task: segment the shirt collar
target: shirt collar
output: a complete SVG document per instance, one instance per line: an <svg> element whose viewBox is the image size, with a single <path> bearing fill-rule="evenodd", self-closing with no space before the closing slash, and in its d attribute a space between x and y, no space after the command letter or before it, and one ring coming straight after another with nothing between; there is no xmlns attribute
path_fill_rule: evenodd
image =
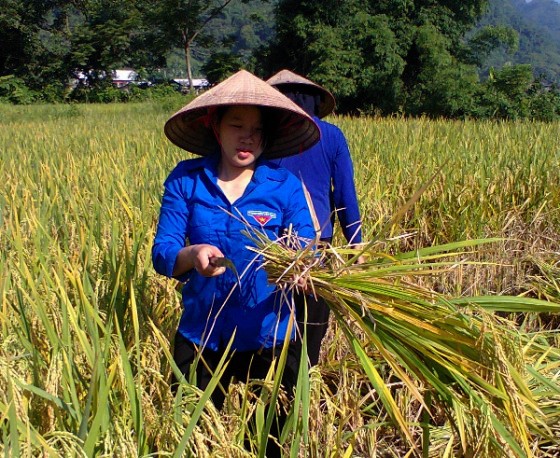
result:
<svg viewBox="0 0 560 458"><path fill-rule="evenodd" d="M272 178L271 174L272 170L269 166L268 168L269 161L261 156L257 160L254 174L252 179L255 183L259 184L263 182L268 181Z"/></svg>
<svg viewBox="0 0 560 458"><path fill-rule="evenodd" d="M220 157L219 154L213 153L215 154L209 155L204 157L204 169L206 174L215 182L217 182L218 174L218 165Z"/></svg>
<svg viewBox="0 0 560 458"><path fill-rule="evenodd" d="M251 181L252 181L258 184L265 182L271 178L271 169L267 165L269 161L261 156L257 159L254 173ZM213 154L204 157L204 168L208 176L216 183L218 179L218 165L220 158L220 154Z"/></svg>

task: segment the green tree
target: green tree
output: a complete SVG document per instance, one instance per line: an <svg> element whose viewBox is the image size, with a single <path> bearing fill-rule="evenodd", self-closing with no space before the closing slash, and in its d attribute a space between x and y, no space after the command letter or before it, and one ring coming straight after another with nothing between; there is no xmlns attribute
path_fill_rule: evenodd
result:
<svg viewBox="0 0 560 458"><path fill-rule="evenodd" d="M495 118L514 119L523 118L531 116L531 93L534 89L535 80L533 75L532 66L526 65L517 65L505 66L500 70L492 70L487 81L484 83L482 96L479 102L479 109L486 110L481 114Z"/></svg>
<svg viewBox="0 0 560 458"><path fill-rule="evenodd" d="M478 66L482 66L491 53L500 48L505 48L507 55L511 56L519 49L519 35L515 30L510 27L502 25L489 25L479 29L469 38L467 47L465 52L469 54L465 59Z"/></svg>
<svg viewBox="0 0 560 458"><path fill-rule="evenodd" d="M435 115L466 114L472 104L473 85L476 81L475 66L466 60L464 37L466 32L472 28L487 6L487 0L471 0L460 2L449 0L381 0L349 0L342 2L335 0L313 1L280 0L276 9L276 36L267 49L260 51L259 56L264 62L263 74L267 75L285 67L308 76L332 90L337 97L342 111L354 111L360 108L385 113L399 112L409 110ZM441 91L434 86L444 84L443 98ZM430 102L436 95L440 100Z"/></svg>
<svg viewBox="0 0 560 458"><path fill-rule="evenodd" d="M145 0L0 0L0 77L4 76L0 95L18 90L17 100L30 100L42 93L52 92L46 86L57 87L60 97L64 88L75 75L85 76L88 86L101 86L111 84L108 76L113 69L131 67L141 74L166 74L167 59L177 48L182 49L184 66L188 67L188 75L192 80L191 53L204 52L197 61L198 68L209 59L207 50L218 54L214 62L224 59L223 53L230 53L230 63L237 59L245 68L251 65L252 49L260 45L271 33L271 8L267 0L214 0L210 2L193 1ZM234 8L227 8L230 2Z"/></svg>
<svg viewBox="0 0 560 458"><path fill-rule="evenodd" d="M68 1L50 1L28 0L24 2L20 0L0 0L0 76L11 75L33 90L37 90L50 83L63 80L65 73L63 62L63 57L68 47L61 34L62 23L53 11L61 11L68 5Z"/></svg>
<svg viewBox="0 0 560 458"><path fill-rule="evenodd" d="M208 25L234 0L210 0L206 1L194 0L145 0L143 8L147 21L152 27L152 39L157 49L160 49L162 53L174 46L180 46L184 51L185 61L189 83L191 88L193 87L192 63L191 61L193 49L198 46L205 47L209 46L213 41L211 34L207 31Z"/></svg>
<svg viewBox="0 0 560 458"><path fill-rule="evenodd" d="M0 48L0 75L4 76L11 73L15 73L22 67L26 57L26 48L25 44L34 34L36 30L33 21L30 21L27 16L35 12L32 6L26 11L21 2L14 0L2 0L0 3L0 38L2 45Z"/></svg>
<svg viewBox="0 0 560 458"><path fill-rule="evenodd" d="M209 83L213 85L223 80L237 71L242 67L241 59L237 56L229 52L219 52L213 54L207 62L203 65L202 70L204 72Z"/></svg>
<svg viewBox="0 0 560 458"><path fill-rule="evenodd" d="M216 43L223 44L223 51L230 51L246 62L250 61L252 51L266 43L272 38L274 26L273 7L272 2L265 0L243 0L229 4L212 22L212 26L208 28L208 33L212 35Z"/></svg>
<svg viewBox="0 0 560 458"><path fill-rule="evenodd" d="M462 63L450 52L449 39L438 32L435 26L430 24L418 28L414 42L415 52L417 60L416 64L417 72L407 76L407 82L409 89L405 109L406 113L417 115L428 114L455 117L465 116L471 113L474 107L474 97L477 88L478 78L475 66Z"/></svg>
<svg viewBox="0 0 560 458"><path fill-rule="evenodd" d="M67 57L68 67L82 72L93 80L104 79L110 71L118 68L129 67L137 69L158 67L164 65L165 59L151 43L151 30L141 10L142 0L81 0L73 12L73 26L68 30L67 37L71 48Z"/></svg>
<svg viewBox="0 0 560 458"><path fill-rule="evenodd" d="M114 69L125 66L140 68L161 65L163 59L156 53L147 38L149 29L138 7L142 0L52 0L48 1L30 0L0 0L0 32L3 45L0 52L0 76L11 74L20 78L31 88L48 94L48 86L64 87L74 74L83 73L92 81L107 81L106 76Z"/></svg>

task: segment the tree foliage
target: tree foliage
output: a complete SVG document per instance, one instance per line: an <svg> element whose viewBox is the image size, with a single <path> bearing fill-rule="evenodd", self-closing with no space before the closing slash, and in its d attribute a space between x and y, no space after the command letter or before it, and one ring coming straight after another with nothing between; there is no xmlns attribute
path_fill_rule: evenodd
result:
<svg viewBox="0 0 560 458"><path fill-rule="evenodd" d="M151 33L140 8L140 2L136 0L84 0L75 5L74 16L75 23L67 37L71 45L71 51L67 57L70 68L75 68L95 78L101 71L104 75L117 68L138 68L151 67L164 64L162 56L157 53L151 42Z"/></svg>
<svg viewBox="0 0 560 458"><path fill-rule="evenodd" d="M462 114L455 101L458 91L464 98L466 89L473 87L475 67L461 60L464 34L484 11L486 0L455 1L371 0L353 0L342 2L331 0L321 2L281 0L276 10L277 36L263 55L266 59L266 72L271 73L283 67L291 68L332 89L339 98L339 107L346 111L365 110L385 113L404 112L417 114L436 111L442 114Z"/></svg>
<svg viewBox="0 0 560 458"><path fill-rule="evenodd" d="M208 33L212 35L215 46L211 49L212 54L216 52L230 53L241 60L247 67L254 67L252 52L256 49L271 40L274 31L273 1L259 0L244 0L233 2L214 19Z"/></svg>
<svg viewBox="0 0 560 458"><path fill-rule="evenodd" d="M138 0L52 0L48 1L30 0L23 2L19 0L0 0L5 8L0 8L0 24L3 46L0 55L0 75L13 75L21 78L30 88L44 92L47 85L56 86L62 90L72 78L79 74L93 82L109 74L113 69L125 67L144 67L161 64L161 58L152 52L147 33L148 28L138 7Z"/></svg>
<svg viewBox="0 0 560 458"><path fill-rule="evenodd" d="M152 39L158 49L169 49L170 45L179 46L184 50L187 73L191 88L193 77L192 72L191 55L193 46L197 43L207 46L213 44L213 37L208 30L208 25L219 16L222 12L233 0L212 0L208 1L194 0L144 0L144 8L148 21L152 26Z"/></svg>
<svg viewBox="0 0 560 458"><path fill-rule="evenodd" d="M61 36L62 24L54 14L49 15L59 3L61 7L67 6L67 1L53 1L29 0L25 2L18 0L0 0L0 70L0 76L12 76L26 82L33 89L39 89L44 81L57 82L65 72L61 59L64 54L66 46Z"/></svg>
<svg viewBox="0 0 560 458"><path fill-rule="evenodd" d="M536 77L544 76L548 81L560 82L560 3L549 0L533 0L529 2L522 0L489 0L489 12L483 16L477 25L477 33L482 28L495 28L508 29L515 33L516 46L510 47L508 43L503 43L489 52L486 59L480 63L481 74L485 76L489 73L489 68L499 68L508 64L530 64Z"/></svg>
<svg viewBox="0 0 560 458"><path fill-rule="evenodd" d="M405 113L403 114L459 117L488 115L486 108L492 99L497 103L502 100L484 92L505 95L496 85L496 80L487 84L480 81L479 69L496 49L503 49L511 56L519 49L519 36L510 26L498 24L487 24L472 32L474 27L488 10L489 0L470 0L459 2L448 0L350 0L342 2L336 0L314 1L280 0L275 11L277 34L267 48L260 51L259 57L263 60L263 76L267 76L282 68L288 68L307 76L330 89L337 97L339 110L343 112ZM511 92L508 96L509 109L495 109L494 113L504 117L531 116L527 100L543 89L533 77L530 85L534 92L527 91L525 79L513 76L527 73L525 67L514 67L494 74L503 77L510 85ZM520 92L527 101L523 103L514 102Z"/></svg>
<svg viewBox="0 0 560 458"><path fill-rule="evenodd" d="M205 74L207 79L211 85L218 83L234 73L243 66L239 57L229 52L217 52L212 55L202 68Z"/></svg>
<svg viewBox="0 0 560 458"><path fill-rule="evenodd" d="M88 83L71 92L73 98L88 99L87 90L95 88L95 100L126 100L110 84L110 71L120 68L133 68L143 76L178 77L177 68L187 68L187 76L205 76L214 84L242 67L265 77L282 68L289 68L322 84L336 95L340 112L464 117L468 116L553 119L560 115L558 89L550 73L560 75L560 56L556 62L552 38L556 32L554 20L548 21L548 31L544 32L528 19L540 17L546 9L552 18L560 14L560 4L545 0L534 0L529 4L521 0L468 0L460 2L447 0L224 0L0 0L0 100L27 104L36 100L60 100L70 93L72 79L79 75ZM172 76L165 70L171 61L174 68ZM519 11L526 12L527 19L520 16Z"/></svg>

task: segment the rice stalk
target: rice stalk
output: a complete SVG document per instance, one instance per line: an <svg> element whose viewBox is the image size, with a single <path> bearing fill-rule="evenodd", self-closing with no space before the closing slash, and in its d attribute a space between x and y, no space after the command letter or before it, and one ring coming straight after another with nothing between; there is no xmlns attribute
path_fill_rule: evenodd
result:
<svg viewBox="0 0 560 458"><path fill-rule="evenodd" d="M385 362L423 408L433 416L434 408L442 412L458 437L463 454L473 453L473 447L494 457L504 453L521 457L532 456L531 441L533 432L549 436L545 423L541 419L542 411L526 382L524 362L519 334L512 324L492 313L496 310L528 311L536 305L542 310L559 313L560 304L519 297L448 298L418 283L419 276L436 276L468 261L464 260L465 249L488 242L488 240L461 242L393 255L384 252L382 242L372 242L360 250L352 248L308 245L304 250L292 234L276 242L269 241L261 234L254 234L256 249L264 258L264 265L270 280L286 290L296 289L304 277L308 283L307 292L323 297L327 302L392 422L418 454L418 442L410 431L410 426L378 370L379 359ZM351 263L358 256L365 256L367 261L360 265Z"/></svg>
<svg viewBox="0 0 560 458"><path fill-rule="evenodd" d="M202 394L185 384L182 398L174 398L168 386L173 359L168 352L181 310L181 296L174 283L152 272L150 253L164 178L185 153L165 140L161 127L169 115L185 103L179 99L176 108L167 104L2 106L0 137L0 315L0 454L15 456L13 443L22 456L85 456L84 443L78 436L81 424L91 436L88 446L98 456L172 456L191 421L196 423L184 452L190 456L252 456L261 442L253 426L257 399L250 385L231 385L230 394L237 398L219 413L208 402L198 418L190 418ZM355 177L363 221L363 239L375 239L400 206L452 155L451 162L392 229L389 235L412 234L373 249L381 254L405 250L415 259L414 248L479 237L503 237L505 242L489 244L471 257L484 262L458 265L446 275L445 268L430 267L433 276L416 274L402 277L439 292L450 291L454 307L464 308L461 295L507 292L558 302L558 268L560 207L559 123L463 121L332 116L348 138L355 165ZM291 455L315 457L405 457L412 447L395 435L394 424L344 336L344 330L334 321L324 342L322 364L310 371L309 388L302 382L298 409L284 443L292 440ZM524 362L517 369L541 411L542 436L535 432L530 447L543 457L560 456L559 369L557 313L515 314L521 333L513 332L514 347L521 345ZM422 431L429 432L430 457L461 456L460 443L470 440L465 431L469 424L478 457L495 456L477 442L489 442L490 416L483 410L467 410L462 421L458 404L455 430L434 401L423 406L368 341L369 337L353 323L351 329L398 405L413 438L419 445ZM501 306L486 299L475 305L489 311L514 307L503 298ZM88 419L84 420L88 390L95 386ZM397 264L378 273L385 279L402 268ZM523 308L544 307L528 300ZM528 257L546 262L542 269ZM335 247L342 235L336 227ZM427 387L417 383L422 396Z"/></svg>

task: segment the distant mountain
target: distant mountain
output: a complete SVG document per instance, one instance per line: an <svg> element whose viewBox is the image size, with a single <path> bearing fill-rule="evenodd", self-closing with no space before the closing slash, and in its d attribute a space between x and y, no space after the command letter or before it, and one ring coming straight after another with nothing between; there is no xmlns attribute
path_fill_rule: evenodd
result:
<svg viewBox="0 0 560 458"><path fill-rule="evenodd" d="M478 27L489 25L504 25L513 28L519 35L519 48L515 54L509 56L504 49L498 49L491 55L486 63L486 68L491 67L500 68L507 63L518 64L532 64L536 75L544 75L547 79L560 82L560 0L490 0L488 13L479 22Z"/></svg>
<svg viewBox="0 0 560 458"><path fill-rule="evenodd" d="M514 2L514 5L527 21L532 23L534 26L542 28L549 32L556 44L560 45L560 0L533 0L529 2L521 2L523 1Z"/></svg>

